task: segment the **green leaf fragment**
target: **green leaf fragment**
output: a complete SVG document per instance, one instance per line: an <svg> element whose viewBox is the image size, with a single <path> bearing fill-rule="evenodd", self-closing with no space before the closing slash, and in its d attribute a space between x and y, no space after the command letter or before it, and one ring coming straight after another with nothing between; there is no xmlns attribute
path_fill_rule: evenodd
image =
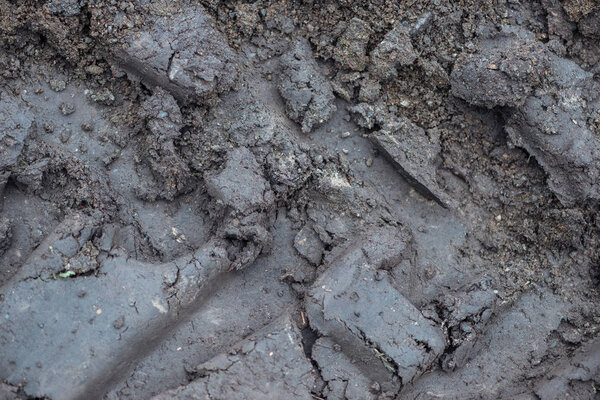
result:
<svg viewBox="0 0 600 400"><path fill-rule="evenodd" d="M62 278L67 278L76 275L74 271L69 270L59 274L59 277Z"/></svg>

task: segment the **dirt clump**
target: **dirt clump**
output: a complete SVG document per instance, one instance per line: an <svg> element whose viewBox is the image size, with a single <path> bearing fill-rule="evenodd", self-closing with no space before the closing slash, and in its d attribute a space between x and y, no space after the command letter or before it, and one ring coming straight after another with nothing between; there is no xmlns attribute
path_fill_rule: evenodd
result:
<svg viewBox="0 0 600 400"><path fill-rule="evenodd" d="M322 77L312 55L309 45L306 41L298 41L293 46L291 50L281 57L282 71L279 81L279 90L286 103L286 108L290 118L300 123L304 132L308 133L315 127L327 121L336 109L334 102L334 96L329 82Z"/></svg>

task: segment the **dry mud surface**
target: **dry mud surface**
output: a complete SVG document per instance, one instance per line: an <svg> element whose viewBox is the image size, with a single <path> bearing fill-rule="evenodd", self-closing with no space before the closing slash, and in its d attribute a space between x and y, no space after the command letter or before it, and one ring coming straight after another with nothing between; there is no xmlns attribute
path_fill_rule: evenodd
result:
<svg viewBox="0 0 600 400"><path fill-rule="evenodd" d="M600 3L593 0L265 1L176 0L0 0L0 399L533 399L600 399Z"/></svg>

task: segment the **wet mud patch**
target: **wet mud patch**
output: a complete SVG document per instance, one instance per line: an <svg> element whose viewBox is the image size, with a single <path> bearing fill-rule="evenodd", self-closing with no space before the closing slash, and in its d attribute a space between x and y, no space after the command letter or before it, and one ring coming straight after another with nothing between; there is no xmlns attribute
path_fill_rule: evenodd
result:
<svg viewBox="0 0 600 400"><path fill-rule="evenodd" d="M289 397L311 399L466 398L596 398L598 382L600 204L599 199L600 88L598 64L598 7L591 1L482 2L255 1L96 2L76 0L28 1L0 1L0 360L0 397L68 399Z"/></svg>

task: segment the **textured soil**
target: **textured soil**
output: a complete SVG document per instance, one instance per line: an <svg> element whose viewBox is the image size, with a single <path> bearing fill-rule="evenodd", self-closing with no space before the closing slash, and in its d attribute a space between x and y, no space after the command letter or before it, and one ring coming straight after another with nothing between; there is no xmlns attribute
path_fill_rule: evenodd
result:
<svg viewBox="0 0 600 400"><path fill-rule="evenodd" d="M51 0L0 0L0 399L519 399L523 400L600 399L600 4L592 0L387 1Z"/></svg>

